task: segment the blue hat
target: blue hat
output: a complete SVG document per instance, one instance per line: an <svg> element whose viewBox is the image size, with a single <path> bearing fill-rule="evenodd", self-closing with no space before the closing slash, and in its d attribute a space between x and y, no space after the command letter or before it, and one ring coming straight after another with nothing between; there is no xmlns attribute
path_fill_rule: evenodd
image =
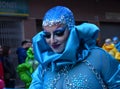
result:
<svg viewBox="0 0 120 89"><path fill-rule="evenodd" d="M68 25L68 28L71 29L75 24L74 17L72 11L66 7L62 6L56 6L47 11L43 19L42 27L43 26L50 26L58 24L64 24Z"/></svg>
<svg viewBox="0 0 120 89"><path fill-rule="evenodd" d="M113 36L113 41L115 41L119 40L117 36L115 36L114 38Z"/></svg>

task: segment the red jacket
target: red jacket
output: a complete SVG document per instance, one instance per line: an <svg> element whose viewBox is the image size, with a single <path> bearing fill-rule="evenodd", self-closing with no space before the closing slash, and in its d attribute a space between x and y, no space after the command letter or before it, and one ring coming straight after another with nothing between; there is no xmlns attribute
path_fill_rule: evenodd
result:
<svg viewBox="0 0 120 89"><path fill-rule="evenodd" d="M4 72L2 62L0 60L0 79L4 80Z"/></svg>

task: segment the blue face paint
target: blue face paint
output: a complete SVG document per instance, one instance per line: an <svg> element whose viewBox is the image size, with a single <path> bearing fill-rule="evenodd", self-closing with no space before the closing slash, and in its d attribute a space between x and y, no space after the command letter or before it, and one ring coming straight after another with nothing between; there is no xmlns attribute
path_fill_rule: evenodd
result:
<svg viewBox="0 0 120 89"><path fill-rule="evenodd" d="M53 34L59 37L62 37L63 36L65 31L67 27L66 25L65 27L61 27L57 29L53 32ZM50 39L51 38L51 34L48 32L44 31L44 35L43 35L46 39Z"/></svg>

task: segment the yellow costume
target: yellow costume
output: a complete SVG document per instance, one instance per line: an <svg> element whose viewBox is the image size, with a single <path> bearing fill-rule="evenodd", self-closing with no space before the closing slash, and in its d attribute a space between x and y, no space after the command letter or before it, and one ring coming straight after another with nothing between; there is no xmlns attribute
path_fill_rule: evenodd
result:
<svg viewBox="0 0 120 89"><path fill-rule="evenodd" d="M108 45L105 44L101 47L114 57L118 60L120 61L120 54L116 48L115 47L113 43L112 43Z"/></svg>

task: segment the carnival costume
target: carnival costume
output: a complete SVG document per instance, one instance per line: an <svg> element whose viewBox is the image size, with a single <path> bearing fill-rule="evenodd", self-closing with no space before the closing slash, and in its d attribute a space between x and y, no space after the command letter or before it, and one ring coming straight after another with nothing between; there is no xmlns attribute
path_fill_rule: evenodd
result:
<svg viewBox="0 0 120 89"><path fill-rule="evenodd" d="M58 22L59 23L63 23L67 24L70 31L70 32L66 46L63 52L58 54L53 52L46 42L44 37L42 36L44 35L43 31L39 33L35 36L33 38L33 45L35 54L35 58L39 61L40 65L39 66L33 74L32 77L33 78L32 82L30 86L30 89L108 89L106 88L113 89L120 89L120 79L116 73L119 73L118 65L119 65L118 61L116 60L112 57L106 52L100 48L95 46L97 37L98 35L99 29L96 25L88 23L84 23L78 26L75 26L74 22L74 18L72 12L68 9L64 7L60 6L51 9L46 13L44 18L43 21L43 26L47 26L48 25L50 26Z"/></svg>
<svg viewBox="0 0 120 89"><path fill-rule="evenodd" d="M25 88L29 88L30 84L32 80L31 75L34 71L36 68L38 64L38 63L34 58L33 48L32 50L31 46L27 51L27 59L26 57L25 63L19 64L17 68L17 71L19 75L21 80L24 82L25 82Z"/></svg>
<svg viewBox="0 0 120 89"><path fill-rule="evenodd" d="M118 51L113 43L112 43L108 45L104 44L103 44L102 48L106 51L111 55L114 57L116 57L114 58L120 61L120 52Z"/></svg>
<svg viewBox="0 0 120 89"><path fill-rule="evenodd" d="M115 41L114 45L115 43L115 46L120 53L120 42L118 37L116 35L115 37L112 38L114 39L112 39L114 43Z"/></svg>

